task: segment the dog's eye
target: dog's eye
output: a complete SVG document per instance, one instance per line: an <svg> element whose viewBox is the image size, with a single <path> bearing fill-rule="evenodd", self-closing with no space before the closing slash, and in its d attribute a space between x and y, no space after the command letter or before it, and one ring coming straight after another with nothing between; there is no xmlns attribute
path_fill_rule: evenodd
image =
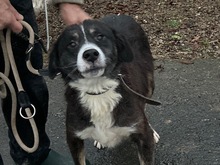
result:
<svg viewBox="0 0 220 165"><path fill-rule="evenodd" d="M103 40L104 36L103 34L99 34L96 36L96 40L99 41Z"/></svg>
<svg viewBox="0 0 220 165"><path fill-rule="evenodd" d="M75 41L71 41L68 46L68 47L73 48L74 48L78 45L77 44Z"/></svg>

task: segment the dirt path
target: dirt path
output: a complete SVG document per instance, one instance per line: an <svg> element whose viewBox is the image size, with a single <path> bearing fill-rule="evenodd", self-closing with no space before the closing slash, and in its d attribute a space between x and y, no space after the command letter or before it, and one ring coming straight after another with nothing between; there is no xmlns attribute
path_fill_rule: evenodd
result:
<svg viewBox="0 0 220 165"><path fill-rule="evenodd" d="M99 18L111 13L118 14L125 14L133 16L142 26L148 35L149 37L152 50L154 57L158 59L176 59L183 63L192 63L194 59L203 58L220 58L220 11L220 0L189 0L185 1L169 0L164 1L158 0L151 1L149 0L140 0L136 1L126 0L106 1L102 0L97 1L93 0L86 0L85 10L95 18ZM51 40L52 44L64 27L56 9L49 7L49 19ZM45 40L45 32L44 15L42 12L38 17L38 21L41 23L40 30L41 35Z"/></svg>

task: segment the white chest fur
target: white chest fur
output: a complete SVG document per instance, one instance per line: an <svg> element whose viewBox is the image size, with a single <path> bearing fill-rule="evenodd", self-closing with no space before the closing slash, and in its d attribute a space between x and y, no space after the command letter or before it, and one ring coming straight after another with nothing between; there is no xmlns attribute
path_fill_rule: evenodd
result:
<svg viewBox="0 0 220 165"><path fill-rule="evenodd" d="M74 88L80 91L80 95L79 96L81 104L89 111L91 112L91 122L93 122L94 126L88 128L82 131L77 133L78 136L83 139L91 138L100 142L104 146L108 147L112 147L119 143L123 138L128 137L131 133L135 131L135 127L113 127L114 121L112 114L114 108L119 102L122 97L120 94L115 91L115 90L119 84L119 82L115 80L110 79L103 77L87 79L79 79L78 81L69 83L70 87ZM103 93L99 95L89 95L86 93Z"/></svg>

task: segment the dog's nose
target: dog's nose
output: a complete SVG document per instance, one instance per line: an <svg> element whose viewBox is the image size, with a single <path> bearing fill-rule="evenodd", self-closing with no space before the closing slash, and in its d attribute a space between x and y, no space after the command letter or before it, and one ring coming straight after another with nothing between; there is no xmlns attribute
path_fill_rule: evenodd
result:
<svg viewBox="0 0 220 165"><path fill-rule="evenodd" d="M95 63L94 62L98 59L99 55L99 52L95 49L88 49L90 50L86 50L83 54L83 59L89 62Z"/></svg>

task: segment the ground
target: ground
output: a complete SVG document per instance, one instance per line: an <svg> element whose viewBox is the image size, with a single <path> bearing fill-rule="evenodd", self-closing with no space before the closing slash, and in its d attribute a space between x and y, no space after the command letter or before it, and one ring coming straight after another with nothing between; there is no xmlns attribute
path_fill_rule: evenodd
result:
<svg viewBox="0 0 220 165"><path fill-rule="evenodd" d="M98 19L110 13L119 14L125 14L130 15L136 19L142 26L148 35L150 42L152 52L155 59L175 59L183 63L188 64L193 63L194 60L200 58L220 58L220 0L185 0L187 1L179 0L156 0L152 1L148 0L140 0L136 1L126 0L107 1L101 0L97 1L91 0L87 0L85 6L83 7L93 18ZM49 6L48 9L51 43L52 45L65 26L62 22L59 16L56 8ZM45 25L45 16L43 12L38 15L37 19L40 23L40 36L44 39L46 38Z"/></svg>

